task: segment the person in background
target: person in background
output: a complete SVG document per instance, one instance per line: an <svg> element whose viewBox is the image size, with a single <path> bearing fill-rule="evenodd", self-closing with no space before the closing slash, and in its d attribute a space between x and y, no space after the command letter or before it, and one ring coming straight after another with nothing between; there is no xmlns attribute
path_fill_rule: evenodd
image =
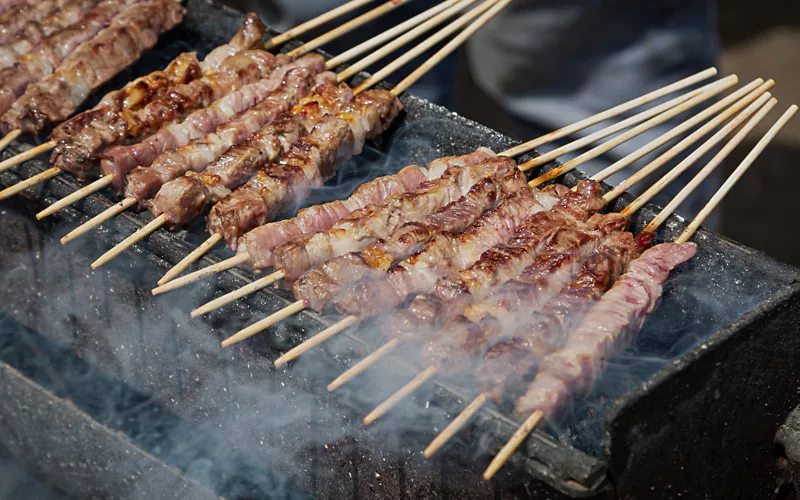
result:
<svg viewBox="0 0 800 500"><path fill-rule="evenodd" d="M520 140L534 138L715 65L718 51L716 7L714 0L514 0L490 22L472 36L458 56L445 61L409 91ZM275 28L284 30L342 4L345 0L230 0L234 7L257 11ZM331 53L340 52L436 4L435 0L413 0L380 19L325 47ZM585 173L595 172L633 151L702 109L698 107L625 143L581 167ZM712 175L682 206L680 212L691 215L698 211L719 185L719 175ZM716 150L710 153L654 200L663 203L677 192L711 157ZM607 181L614 184L667 149L663 147ZM651 176L652 181L684 157L685 153ZM585 135L614 122L608 121L577 134ZM713 229L719 226L719 218L710 218L705 225ZM641 111L636 109L613 120L618 121ZM563 141L541 149L546 152L568 141Z"/></svg>

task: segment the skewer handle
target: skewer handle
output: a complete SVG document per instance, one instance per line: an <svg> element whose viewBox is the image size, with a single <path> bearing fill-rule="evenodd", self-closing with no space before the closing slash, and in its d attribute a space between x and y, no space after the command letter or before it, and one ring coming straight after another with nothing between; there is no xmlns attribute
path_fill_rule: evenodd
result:
<svg viewBox="0 0 800 500"><path fill-rule="evenodd" d="M202 306L194 310L190 313L191 317L196 317L210 312L224 306L250 294L262 289L284 278L285 274L283 271L276 271L249 284L213 300Z"/></svg>
<svg viewBox="0 0 800 500"><path fill-rule="evenodd" d="M175 279L157 287L152 290L152 295L157 295L174 290L195 282L206 276L227 270L250 260L250 255L245 252L237 254L230 258Z"/></svg>
<svg viewBox="0 0 800 500"><path fill-rule="evenodd" d="M797 111L798 107L792 104L787 110L768 131L728 178L698 214L675 241L678 243L684 243L690 239L700 226L752 164L755 160L786 124L794 115Z"/></svg>
<svg viewBox="0 0 800 500"><path fill-rule="evenodd" d="M457 434L480 409L488 399L487 393L481 393L440 433L436 437L422 453L426 458L430 458L442 448L451 438Z"/></svg>
<svg viewBox="0 0 800 500"><path fill-rule="evenodd" d="M326 65L326 69L330 70L364 53L389 41L411 29L430 19L446 9L451 7L461 0L449 0L438 4L431 8L380 34L358 45L327 61Z"/></svg>
<svg viewBox="0 0 800 500"><path fill-rule="evenodd" d="M139 241L159 228L166 222L166 215L162 214L126 238L103 255L91 264L92 269L96 269L105 264L116 257Z"/></svg>
<svg viewBox="0 0 800 500"><path fill-rule="evenodd" d="M55 147L55 141L49 141L38 146L32 148L4 161L0 162L0 172L5 171L13 167L51 150Z"/></svg>
<svg viewBox="0 0 800 500"><path fill-rule="evenodd" d="M677 208L722 162L772 109L777 103L777 99L771 98L725 145L684 187L658 214L643 230L643 232L655 232Z"/></svg>
<svg viewBox="0 0 800 500"><path fill-rule="evenodd" d="M347 370L331 382L327 387L328 391L332 392L362 373L398 347L399 343L398 339L392 339L377 350L370 354Z"/></svg>
<svg viewBox="0 0 800 500"><path fill-rule="evenodd" d="M264 44L264 49L268 50L284 43L302 34L326 23L356 9L357 9L376 0L352 0L342 5L288 30L282 34L276 36Z"/></svg>
<svg viewBox="0 0 800 500"><path fill-rule="evenodd" d="M221 346L225 348L242 341L297 313L301 312L305 307L305 302L301 300L295 302L275 313L245 328L228 338L222 341Z"/></svg>
<svg viewBox="0 0 800 500"><path fill-rule="evenodd" d="M0 152L6 149L10 143L14 141L14 140L22 134L21 130L15 129L10 132L4 137L0 141Z"/></svg>
<svg viewBox="0 0 800 500"><path fill-rule="evenodd" d="M337 84L345 81L370 66L374 63L393 53L401 47L442 23L463 9L477 1L478 0L460 0L458 3L443 11L389 43L365 57L349 66L337 75Z"/></svg>
<svg viewBox="0 0 800 500"><path fill-rule="evenodd" d="M310 350L314 347L345 330L357 322L357 317L353 316L348 316L296 346L277 359L274 364L277 368L295 359L304 353Z"/></svg>
<svg viewBox="0 0 800 500"><path fill-rule="evenodd" d="M113 176L110 175L101 177L88 185L59 200L45 209L36 214L37 220L40 220L59 211L76 202L104 188L113 183Z"/></svg>
<svg viewBox="0 0 800 500"><path fill-rule="evenodd" d="M157 283L160 286L170 281L179 275L193 263L199 259L221 240L223 236L219 233L214 233L209 238L196 248L193 250L178 263L169 270Z"/></svg>
<svg viewBox="0 0 800 500"><path fill-rule="evenodd" d="M356 29L360 26L377 18L400 6L409 0L391 0L347 22L320 36L287 53L289 57L296 58L318 48L339 37Z"/></svg>
<svg viewBox="0 0 800 500"><path fill-rule="evenodd" d="M452 34L460 30L479 16L485 13L494 5L497 0L485 0L485 1L432 35L381 69L361 83L354 89L354 93L358 94L370 88L386 78L407 64L415 58L436 45ZM511 0L502 0L500 2L504 6ZM396 86L392 93L398 95ZM496 14L497 10L492 9L494 13L492 15Z"/></svg>
<svg viewBox="0 0 800 500"><path fill-rule="evenodd" d="M573 134L579 131L660 98L714 76L717 74L717 69L712 67L693 75L656 90L574 123L500 153L503 156L514 157L532 150L538 147Z"/></svg>
<svg viewBox="0 0 800 500"><path fill-rule="evenodd" d="M440 370L436 366L427 368L422 372L383 402L365 417L363 421L365 425L369 425L385 414L406 397L415 391L436 374Z"/></svg>
<svg viewBox="0 0 800 500"><path fill-rule="evenodd" d="M6 199L33 186L39 184L60 174L61 170L56 167L52 167L3 190L0 193L0 200Z"/></svg>
<svg viewBox="0 0 800 500"><path fill-rule="evenodd" d="M695 127L707 118L735 103L736 109L740 109L751 102L774 85L774 81L770 80L765 83L760 77L729 95L655 139L651 141L592 176L592 180L602 181L629 166L646 155L652 152ZM667 155L660 155L659 159Z"/></svg>
<svg viewBox="0 0 800 500"><path fill-rule="evenodd" d="M576 168L587 161L593 159L655 126L665 122L670 119L707 100L737 83L738 79L736 75L731 75L713 84L704 92L666 111L596 147L552 170L532 180L528 185L535 187Z"/></svg>
<svg viewBox="0 0 800 500"><path fill-rule="evenodd" d="M66 235L61 239L61 243L65 244L85 234L95 227L112 218L127 209L131 207L137 203L137 199L133 197L129 197L124 199L120 202L110 207Z"/></svg>
<svg viewBox="0 0 800 500"><path fill-rule="evenodd" d="M519 447L522 443L538 424L543 416L543 412L537 411L528 417L524 423L517 430L494 458L483 474L483 478L488 481L502 468L511 456Z"/></svg>
<svg viewBox="0 0 800 500"><path fill-rule="evenodd" d="M400 82L392 89L392 94L398 95L406 90L423 76L430 70L464 43L468 38L488 22L498 13L509 4L512 0L501 0L477 19L421 65L414 71Z"/></svg>
<svg viewBox="0 0 800 500"><path fill-rule="evenodd" d="M659 179L621 211L621 215L628 216L637 211L702 157L765 104L772 95L768 92L761 96L733 119L719 130L667 173ZM678 148L686 143L686 147L698 140L713 128L721 124L731 116L740 107L734 106L714 119L682 141L665 154L669 156L673 149ZM608 193L608 200L612 199L623 192L629 181L625 181ZM661 165L660 158L650 164ZM644 167L640 172L645 171Z"/></svg>

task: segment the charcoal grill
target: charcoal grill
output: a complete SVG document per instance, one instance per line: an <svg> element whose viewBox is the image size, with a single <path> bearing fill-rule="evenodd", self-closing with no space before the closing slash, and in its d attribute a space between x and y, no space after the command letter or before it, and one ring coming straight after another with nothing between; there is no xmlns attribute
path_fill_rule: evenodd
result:
<svg viewBox="0 0 800 500"><path fill-rule="evenodd" d="M324 388L330 377L374 346L371 339L354 331L283 370L271 367L272 359L330 322L311 311L233 348L221 351L217 340L293 300L286 290L266 289L203 319L190 319L187 312L221 290L226 292L252 281L253 275L237 269L178 293L153 298L149 291L163 272L203 239L201 224L179 234L158 232L97 272L88 269L94 257L147 222L145 218L129 212L65 248L56 241L68 229L107 208L113 201L98 194L39 223L32 214L80 187L67 175L0 204L2 295L0 370L6 402L0 414L0 443L28 462L49 480L74 495L134 496L121 478L150 467L159 478L141 489L157 496L204 498L209 495L290 497L305 492L324 498L641 498L667 497L762 498L774 494L780 476L773 441L777 428L799 402L800 366L791 354L800 351L800 272L709 231L698 232L699 254L669 280L664 299L633 347L617 360L592 394L546 431L537 431L492 484L479 479L482 467L514 429L514 422L499 410L484 411L438 458L423 460L420 450L472 396L458 381L437 381L376 425L362 429L358 417L414 374L414 367L396 358L386 365L379 380L363 381L350 390L329 394ZM384 139L342 170L337 192L318 192L309 204L337 194L376 172L368 169L379 163L386 170L448 154L462 154L484 145L500 152L515 141L415 97L405 95L406 112ZM156 50L107 86L116 89L133 76L161 67L182 49L204 53L236 32L243 15L207 1L189 0L184 24L163 38ZM77 486L68 468L48 467L40 448L60 442L38 433L49 426L53 436L80 427L99 454L129 453L136 458L107 467L108 480ZM32 161L0 176L0 185L7 186L47 168L43 161ZM155 408L157 429L123 422L144 417L129 408ZM12 426L10 421L36 408L37 426ZM685 224L674 216L660 233L665 240L676 235ZM646 206L633 222L638 231L656 214L656 207ZM90 464L87 450L64 447L58 451L68 458L71 451ZM563 179L572 186L584 177L575 171ZM163 496L152 491L165 483L175 487ZM610 209L618 209L632 199L624 196ZM205 265L219 261L219 255L204 256ZM21 151L15 144L4 156Z"/></svg>

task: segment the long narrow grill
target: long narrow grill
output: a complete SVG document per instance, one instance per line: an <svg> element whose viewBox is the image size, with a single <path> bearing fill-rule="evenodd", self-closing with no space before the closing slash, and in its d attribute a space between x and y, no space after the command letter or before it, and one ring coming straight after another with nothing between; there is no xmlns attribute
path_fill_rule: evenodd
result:
<svg viewBox="0 0 800 500"><path fill-rule="evenodd" d="M11 236L0 248L7 312L23 323L159 402L184 419L223 427L227 439L245 447L267 467L285 471L304 489L323 496L435 496L491 497L491 491L479 481L479 465L472 462L473 448L458 443L446 457L428 463L416 452L471 398L470 381L436 381L434 388L399 409L388 427L365 431L358 426L358 416L417 369L396 359L387 364L378 378L360 385L346 396L328 395L323 386L330 378L318 374L340 372L351 358L373 349L378 342L362 332L346 333L325 352L309 355L288 370L276 372L269 362L310 333L318 332L327 320L311 312L303 312L294 321L220 355L216 341L255 319L292 302L287 290L268 289L213 315L206 321L188 320L188 311L220 290L230 291L252 280L250 273L234 270L178 296L155 300L148 291L165 270L205 238L200 226L179 234L157 232L107 269L87 274L90 258L147 222L141 215L127 213L74 247L63 248L54 241L67 229L109 207L112 201L96 194L52 221L33 224L28 215L45 206L44 200L63 197L81 186L63 176L5 206L18 216L2 218L3 234ZM608 491L608 467L619 468L602 448L604 425L614 430L622 424L610 420L622 410L614 402L629 395L652 376L677 371L670 364L677 359L687 368L701 362L684 354L762 303L765 315L797 298L785 292L800 278L798 272L709 233L700 233L701 247L690 271L675 274L668 283L665 298L626 357L622 356L589 397L580 401L567 418L550 428L560 440L536 431L526 452L517 454L512 463L525 472L525 479L535 478L570 496ZM499 152L515 142L414 97L403 97L407 113L388 135L386 143L372 145L362 158L343 167L332 184L348 187L315 193L305 204L340 198L360 181L380 174L368 170L381 163L388 174L409 163L450 154L462 154L483 145ZM238 28L242 16L198 1L189 1L185 24L162 40L155 51L97 93L119 87L132 77L163 66L181 51L194 50L204 53ZM492 452L516 425L506 414L487 410L476 419L470 440ZM0 173L0 184L7 186L47 168L43 161L31 161L15 171ZM648 206L634 218L633 229L637 233L656 213ZM681 220L673 218L662 233L665 240L681 229ZM583 177L572 172L564 183L573 186ZM13 291L43 289L42 297ZM620 209L631 198L625 197L609 209ZM206 265L220 259L212 254L203 258ZM320 435L320 441L309 444L307 435ZM674 317L688 319L675 326Z"/></svg>

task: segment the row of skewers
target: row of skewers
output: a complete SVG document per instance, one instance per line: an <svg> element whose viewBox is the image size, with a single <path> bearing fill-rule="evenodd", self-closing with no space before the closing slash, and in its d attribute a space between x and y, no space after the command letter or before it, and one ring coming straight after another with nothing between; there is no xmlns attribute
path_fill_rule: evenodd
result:
<svg viewBox="0 0 800 500"><path fill-rule="evenodd" d="M208 211L209 239L164 277L153 293L163 293L219 271L247 263L258 269L274 268L274 273L192 312L201 315L282 279L290 280L297 302L223 341L229 347L306 308L342 313L344 319L280 357L279 366L364 320L386 314L387 343L332 382L328 389L335 390L399 347L420 344L424 371L365 418L369 424L436 375L463 376L475 365L478 397L425 451L430 457L489 400L498 405L517 398L513 413L524 423L485 472L488 480L543 418L549 418L574 394L586 393L615 349L625 348L655 305L670 271L693 256L695 245L685 242L796 110L794 105L783 115L676 242L652 246L657 228L776 104L768 92L775 82L758 79L734 92L572 189L548 182L645 131L711 99L737 83L734 75L695 89L518 166L512 158L715 76L713 68L501 153L483 149L461 156L443 158L362 184L349 199L308 207L289 220L272 221L333 175L340 164L363 149L365 141L387 130L403 108L397 96L510 2L485 0L353 89L343 83L355 73L475 4L475 0L447 1L328 62L309 51L391 7L389 2L289 53L277 55L251 48L263 38L264 25L252 14L231 42L212 51L201 63L194 54L180 54L170 65L105 96L97 106L55 127L49 143L0 164L1 171L51 148L53 168L0 193L1 199L64 172L95 181L36 215L42 218L110 185L126 194L122 201L63 238L66 243L128 208L150 209L155 219L91 265L96 268L162 226L179 228ZM11 106L24 110L25 120L0 119L4 132L37 133L67 117L96 85L72 88L60 72L59 88L75 91L75 105L58 100L59 113L49 111L55 100L20 98ZM738 128L727 144L638 236L625 231L632 214ZM604 206L716 129L720 129L620 213L601 213ZM455 36L392 91L370 89L375 83L451 35ZM598 183L694 128L696 130L606 194ZM222 240L238 253L228 260L175 279L200 256ZM618 133L611 139L527 183L523 172ZM328 71L389 41L339 75ZM281 44L291 32L268 43ZM108 74L117 66L107 57Z"/></svg>

